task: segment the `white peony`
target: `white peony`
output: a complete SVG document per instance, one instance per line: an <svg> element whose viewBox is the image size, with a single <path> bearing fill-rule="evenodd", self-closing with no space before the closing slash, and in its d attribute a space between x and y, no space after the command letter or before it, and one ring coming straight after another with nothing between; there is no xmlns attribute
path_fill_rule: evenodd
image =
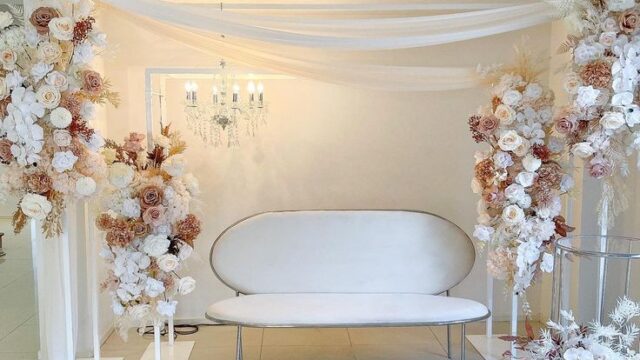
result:
<svg viewBox="0 0 640 360"><path fill-rule="evenodd" d="M157 257L167 253L170 243L166 235L150 235L145 238L143 245L143 251L150 256Z"/></svg>
<svg viewBox="0 0 640 360"><path fill-rule="evenodd" d="M51 34L55 38L62 41L69 41L73 40L75 23L71 18L65 17L57 17L50 20L48 26Z"/></svg>
<svg viewBox="0 0 640 360"><path fill-rule="evenodd" d="M618 112L605 112L603 116L600 120L600 125L604 128L608 130L616 130L623 126L626 122L625 118L623 114Z"/></svg>
<svg viewBox="0 0 640 360"><path fill-rule="evenodd" d="M63 152L61 151L55 152L51 163L52 167L59 173L72 169L75 163L77 162L78 158L72 151L67 150Z"/></svg>
<svg viewBox="0 0 640 360"><path fill-rule="evenodd" d="M172 156L167 159L162 163L161 168L171 176L174 177L180 177L184 172L186 166L186 162L182 154L178 154Z"/></svg>
<svg viewBox="0 0 640 360"><path fill-rule="evenodd" d="M635 5L635 0L609 0L606 2L609 10L612 11L623 11L634 7Z"/></svg>
<svg viewBox="0 0 640 360"><path fill-rule="evenodd" d="M482 225L476 225L474 231L473 236L480 241L485 242L489 242L491 239L495 231L493 227Z"/></svg>
<svg viewBox="0 0 640 360"><path fill-rule="evenodd" d="M69 85L67 77L65 74L59 71L53 71L46 75L45 82L49 85L54 87L60 91L65 91L68 89Z"/></svg>
<svg viewBox="0 0 640 360"><path fill-rule="evenodd" d="M94 194L96 190L97 186L97 185L94 179L90 177L80 177L76 182L76 191L79 195L84 196L90 196Z"/></svg>
<svg viewBox="0 0 640 360"><path fill-rule="evenodd" d="M80 44L74 48L74 52L72 60L73 64L82 65L90 63L93 59L95 55L92 47L90 43L85 42L85 43Z"/></svg>
<svg viewBox="0 0 640 360"><path fill-rule="evenodd" d="M542 163L542 161L536 157L531 154L527 154L524 158L522 162L523 163L523 167L529 172L533 172L537 171L540 167Z"/></svg>
<svg viewBox="0 0 640 360"><path fill-rule="evenodd" d="M576 99L576 103L579 107L584 108L590 107L596 104L596 101L601 91L596 89L591 86L586 87L581 85L578 90L578 95Z"/></svg>
<svg viewBox="0 0 640 360"><path fill-rule="evenodd" d="M121 189L126 187L133 181L135 174L133 169L129 166L123 163L113 163L109 168L109 173L108 178L110 183L117 188Z"/></svg>
<svg viewBox="0 0 640 360"><path fill-rule="evenodd" d="M121 208L121 214L126 217L131 218L136 218L140 217L141 209L140 203L138 198L133 199L129 198L128 198L123 201Z"/></svg>
<svg viewBox="0 0 640 360"><path fill-rule="evenodd" d="M43 85L36 91L36 97L39 103L43 105L47 109L53 109L57 108L59 104L61 99L61 95L60 91L56 88L50 85Z"/></svg>
<svg viewBox="0 0 640 360"><path fill-rule="evenodd" d="M513 130L510 130L503 133L498 142L499 147L504 151L513 151L523 144L523 137L519 136L517 132Z"/></svg>
<svg viewBox="0 0 640 360"><path fill-rule="evenodd" d="M13 17L10 12L4 11L0 11L0 30L1 30L8 27L13 24Z"/></svg>
<svg viewBox="0 0 640 360"><path fill-rule="evenodd" d="M53 127L60 129L66 128L71 124L72 120L72 115L70 111L62 107L58 107L50 112L49 120Z"/></svg>
<svg viewBox="0 0 640 360"><path fill-rule="evenodd" d="M170 317L174 315L176 310L177 302L178 301L158 301L156 308L156 310L159 314L163 316Z"/></svg>
<svg viewBox="0 0 640 360"><path fill-rule="evenodd" d="M515 106L519 104L520 103L522 99L522 95L519 91L515 90L508 90L503 94L502 98L502 102L507 105L511 106Z"/></svg>
<svg viewBox="0 0 640 360"><path fill-rule="evenodd" d="M194 291L196 286L196 282L192 277L188 276L184 276L186 277L181 278L178 283L178 292L182 295L186 295Z"/></svg>
<svg viewBox="0 0 640 360"><path fill-rule="evenodd" d="M163 293L164 293L165 289L163 282L155 279L151 277L148 277L145 286L145 293L150 297L154 298L158 296Z"/></svg>
<svg viewBox="0 0 640 360"><path fill-rule="evenodd" d="M519 224L523 221L525 216L524 212L521 208L516 205L509 205L503 210L502 219L509 225L515 225Z"/></svg>
<svg viewBox="0 0 640 360"><path fill-rule="evenodd" d="M178 258L183 261L189 258L191 255L193 251L193 248L189 245L185 243L182 243L180 246L179 252L178 254Z"/></svg>
<svg viewBox="0 0 640 360"><path fill-rule="evenodd" d="M531 100L535 100L539 99L542 95L543 93L543 89L539 84L535 83L531 83L527 85L523 94L526 99Z"/></svg>
<svg viewBox="0 0 640 360"><path fill-rule="evenodd" d="M591 156L595 153L595 150L589 142L582 142L580 143L574 144L571 149L571 152L576 156L583 159L587 158Z"/></svg>
<svg viewBox="0 0 640 360"><path fill-rule="evenodd" d="M128 312L130 317L135 320L144 320L151 312L151 306L147 304L138 304L131 307L129 307Z"/></svg>
<svg viewBox="0 0 640 360"><path fill-rule="evenodd" d="M179 265L179 260L175 255L171 254L165 254L158 257L157 262L158 265L161 270L165 272L169 272L173 271L177 269Z"/></svg>
<svg viewBox="0 0 640 360"><path fill-rule="evenodd" d="M41 195L28 193L22 199L20 203L20 207L23 213L29 217L38 220L44 220L52 209L52 205L47 199L47 198Z"/></svg>
<svg viewBox="0 0 640 360"><path fill-rule="evenodd" d="M514 164L513 160L510 154L506 152L501 151L497 151L494 155L493 157L494 165L499 168L504 169Z"/></svg>
<svg viewBox="0 0 640 360"><path fill-rule="evenodd" d="M49 72L53 70L53 65L42 62L37 62L31 69L31 74L35 81L37 82L43 79Z"/></svg>
<svg viewBox="0 0 640 360"><path fill-rule="evenodd" d="M526 188L532 186L535 180L536 174L533 172L520 172L516 177L516 182L522 186Z"/></svg>
<svg viewBox="0 0 640 360"><path fill-rule="evenodd" d="M544 253L543 256L542 261L540 265L540 269L544 272L550 273L553 272L554 264L554 256L548 253Z"/></svg>

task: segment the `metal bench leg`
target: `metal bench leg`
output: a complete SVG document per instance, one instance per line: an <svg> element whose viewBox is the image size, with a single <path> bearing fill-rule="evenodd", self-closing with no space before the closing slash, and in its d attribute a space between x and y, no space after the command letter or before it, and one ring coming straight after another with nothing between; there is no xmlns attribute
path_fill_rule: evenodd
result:
<svg viewBox="0 0 640 360"><path fill-rule="evenodd" d="M452 358L451 351L451 325L447 325L447 358L450 359Z"/></svg>
<svg viewBox="0 0 640 360"><path fill-rule="evenodd" d="M237 343L236 356L236 360L242 360L243 358L242 339L242 326L238 326L237 329Z"/></svg>
<svg viewBox="0 0 640 360"><path fill-rule="evenodd" d="M461 326L461 360L465 360L466 358L466 326L467 325L463 324Z"/></svg>

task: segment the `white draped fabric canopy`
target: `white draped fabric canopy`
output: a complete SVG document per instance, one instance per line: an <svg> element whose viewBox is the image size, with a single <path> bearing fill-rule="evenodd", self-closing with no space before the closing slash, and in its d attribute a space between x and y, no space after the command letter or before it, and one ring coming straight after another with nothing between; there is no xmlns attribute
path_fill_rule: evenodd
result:
<svg viewBox="0 0 640 360"><path fill-rule="evenodd" d="M225 57L234 62L306 78L384 90L405 91L421 91L461 89L476 86L479 80L473 63L468 67L409 66L398 64L364 64L358 57L364 53L375 51L389 52L440 45L489 36L522 29L552 21L559 11L553 6L541 1L512 3L440 3L312 4L273 4L177 3L154 0L101 0L138 23L142 22L154 31L206 53Z"/></svg>

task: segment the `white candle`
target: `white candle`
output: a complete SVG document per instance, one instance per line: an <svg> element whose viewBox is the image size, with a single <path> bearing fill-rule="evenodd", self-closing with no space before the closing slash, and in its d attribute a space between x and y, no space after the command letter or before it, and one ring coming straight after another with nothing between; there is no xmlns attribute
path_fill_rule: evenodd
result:
<svg viewBox="0 0 640 360"><path fill-rule="evenodd" d="M239 94L240 88L238 84L234 84L233 87L233 102L238 102L239 98Z"/></svg>
<svg viewBox="0 0 640 360"><path fill-rule="evenodd" d="M258 95L260 103L263 103L264 99L264 86L262 82L259 82L257 86L258 94L260 95Z"/></svg>
<svg viewBox="0 0 640 360"><path fill-rule="evenodd" d="M251 80L248 84L247 89L250 95L250 102L253 102L254 100L254 96L256 89L255 83L252 81Z"/></svg>
<svg viewBox="0 0 640 360"><path fill-rule="evenodd" d="M215 84L212 88L212 99L214 104L217 104L218 102L218 89L216 85Z"/></svg>

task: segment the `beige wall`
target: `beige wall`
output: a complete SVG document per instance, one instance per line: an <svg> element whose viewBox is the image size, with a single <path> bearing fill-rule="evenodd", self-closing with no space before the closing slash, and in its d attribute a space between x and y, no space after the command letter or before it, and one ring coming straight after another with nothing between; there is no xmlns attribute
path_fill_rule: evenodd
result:
<svg viewBox="0 0 640 360"><path fill-rule="evenodd" d="M268 126L254 139L245 139L240 148L207 148L186 130L182 111L183 81L167 80L169 120L186 133L191 170L201 179L203 194L199 212L204 220L204 232L196 244L198 259L189 262L187 271L199 281L199 288L181 301L177 317L185 319L201 318L208 304L233 295L212 275L207 258L211 244L221 231L237 220L260 211L284 209L342 208L390 208L424 210L443 215L471 233L474 225L476 196L470 191L474 151L479 148L470 138L466 122L468 115L489 99L483 89L446 92L418 93L387 93L333 85L301 79L291 80L272 80L265 82L271 112ZM106 60L106 73L123 97L122 107L108 110L108 136L119 140L129 131L145 132L144 93L144 71L146 67L174 66L191 67L203 66L214 67L218 59L205 56L171 41L165 40L106 11L104 29L119 52ZM406 51L399 56L408 64L421 64L458 66L504 62L510 60L512 44L519 42L522 35L529 35L531 47L549 53L550 26L540 26L530 30L424 50ZM469 279L452 291L454 295L470 297L481 301L485 300L485 274L484 257L480 257ZM500 304L495 313L501 318L508 314L508 305ZM534 309L538 308L537 290L530 293ZM496 299L505 299L501 285L496 285ZM203 81L201 89L209 88Z"/></svg>

